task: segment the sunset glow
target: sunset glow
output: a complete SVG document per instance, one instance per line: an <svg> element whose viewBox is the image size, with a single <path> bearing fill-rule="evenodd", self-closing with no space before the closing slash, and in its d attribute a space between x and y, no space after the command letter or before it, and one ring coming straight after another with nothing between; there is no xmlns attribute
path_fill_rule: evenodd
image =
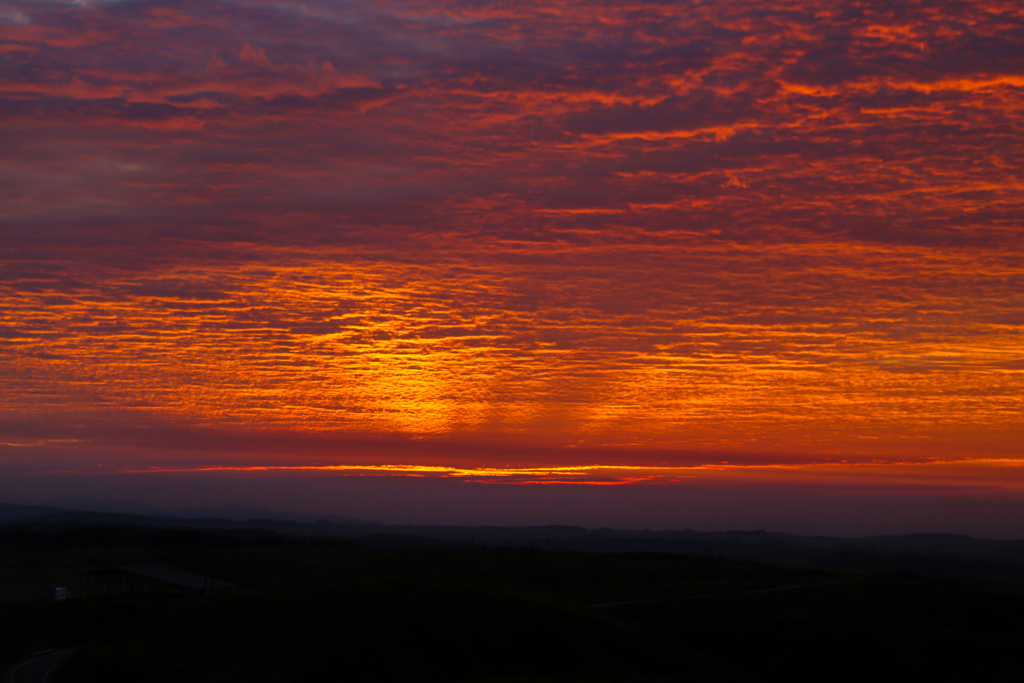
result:
<svg viewBox="0 0 1024 683"><path fill-rule="evenodd" d="M1017 496L1024 487L1024 12L1017 2L513 2L67 1L10 0L0 7L0 378L0 473L150 471L290 472L331 476L439 476L479 482L687 486L691 480L796 485L918 486Z"/></svg>
<svg viewBox="0 0 1024 683"><path fill-rule="evenodd" d="M1024 460L970 460L956 462L781 465L734 465L729 463L683 467L608 465L588 465L524 468L502 467L465 467L385 464L363 465L299 465L194 467L174 469L165 467L113 470L120 473L153 474L172 472L262 473L286 474L391 475L452 478L468 481L525 484L575 484L608 485L650 483L661 484L700 479L703 483L783 481L822 485L839 484L850 486L876 485L880 478L893 487L920 485L926 486L954 479L967 491L988 488L995 490L1020 491L1024 486L1020 478Z"/></svg>

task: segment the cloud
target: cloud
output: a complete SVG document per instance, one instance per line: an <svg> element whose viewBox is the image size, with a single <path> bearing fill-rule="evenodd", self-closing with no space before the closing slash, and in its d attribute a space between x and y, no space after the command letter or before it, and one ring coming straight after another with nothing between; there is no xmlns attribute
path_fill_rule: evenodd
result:
<svg viewBox="0 0 1024 683"><path fill-rule="evenodd" d="M970 451L971 438L1002 454L1020 434L1020 307L1024 148L1020 140L1024 14L1013 3L908 5L735 2L680 3L258 2L80 3L9 2L0 20L0 146L0 291L5 411L22 416L93 416L123 408L115 424L210 423L216 426L518 444L555 458L561 446L671 448L770 454L842 453L883 458Z"/></svg>

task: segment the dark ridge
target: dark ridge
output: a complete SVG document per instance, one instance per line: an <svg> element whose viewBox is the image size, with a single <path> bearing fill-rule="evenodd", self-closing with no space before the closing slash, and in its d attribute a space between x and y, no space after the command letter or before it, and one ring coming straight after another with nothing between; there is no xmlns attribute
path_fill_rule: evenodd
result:
<svg viewBox="0 0 1024 683"><path fill-rule="evenodd" d="M836 571L673 552L605 552L485 545L491 534L507 539L508 529L449 529L432 529L394 527L391 534L361 534L379 547L251 529L214 530L103 526L53 529L0 528L0 586L9 586L10 602L0 605L0 670L43 650L79 646L57 672L58 679L83 683L145 680L160 683L230 680L617 681L740 681L781 679L801 681L863 681L882 671L913 680L1008 680L1002 672L1014 671L1024 644L1024 595L989 592L903 570ZM75 598L57 603L54 586L67 589Z"/></svg>

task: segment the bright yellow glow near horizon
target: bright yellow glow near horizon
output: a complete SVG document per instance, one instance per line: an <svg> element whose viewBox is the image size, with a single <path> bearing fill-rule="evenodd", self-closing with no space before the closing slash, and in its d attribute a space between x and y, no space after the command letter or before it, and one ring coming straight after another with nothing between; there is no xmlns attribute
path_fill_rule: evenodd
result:
<svg viewBox="0 0 1024 683"><path fill-rule="evenodd" d="M919 248L856 254L856 263L824 245L813 259L806 247L801 273L765 269L780 253L709 248L665 261L651 253L629 272L593 270L609 253L569 253L557 267L514 267L498 263L411 265L348 261L343 267L296 252L276 256L277 266L204 267L201 274L185 265L101 284L58 305L42 303L48 293L5 301L15 326L36 331L16 340L17 353L6 357L7 393L0 406L13 415L97 413L109 408L144 415L155 411L200 427L295 430L300 433L392 433L425 438L455 437L549 446L696 448L890 457L946 457L978 452L1013 456L1024 441L1021 413L1024 379L1018 330L933 292L937 281L950 286L1022 274L995 254L961 257ZM713 286L674 273L677 261L710 258L749 274ZM204 296L108 294L199 277L212 292ZM632 295L610 295L617 283L644 287L650 299L637 326ZM908 275L921 284L903 283L900 298L891 297L884 280ZM825 271L837 284L825 292L793 279L812 281ZM779 309L775 297L801 298L799 310Z"/></svg>

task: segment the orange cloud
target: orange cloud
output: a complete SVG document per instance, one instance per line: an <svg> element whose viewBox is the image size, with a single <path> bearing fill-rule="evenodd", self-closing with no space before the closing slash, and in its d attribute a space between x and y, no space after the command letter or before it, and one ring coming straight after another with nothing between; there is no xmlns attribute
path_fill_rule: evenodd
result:
<svg viewBox="0 0 1024 683"><path fill-rule="evenodd" d="M668 480L740 453L745 465L807 465L824 457L892 464L875 470L838 467L836 477L897 478L898 464L1014 458L1024 435L1020 299L1024 152L1019 134L1024 86L1020 39L1024 13L1014 3L914 6L895 13L887 2L868 2L850 13L807 3L432 3L173 3L14 4L0 19L0 104L9 135L0 169L0 366L7 431L41 420L55 432L94 422L112 426L89 448L121 450L137 425L261 434L410 440L433 466L446 469L445 444L478 444L455 458L470 478L513 466L494 453L509 447L516 465L552 468L500 476L508 480L606 483L604 470L577 470L580 449L621 449L624 466L615 481ZM402 450L365 466L401 466L416 447ZM280 468L307 461L275 441ZM804 470L776 469L763 477L805 477Z"/></svg>

